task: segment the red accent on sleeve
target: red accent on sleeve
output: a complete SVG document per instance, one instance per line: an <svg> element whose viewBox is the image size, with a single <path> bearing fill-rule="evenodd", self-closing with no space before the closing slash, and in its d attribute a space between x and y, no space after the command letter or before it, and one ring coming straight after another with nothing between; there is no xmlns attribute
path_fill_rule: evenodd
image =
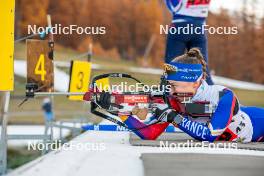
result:
<svg viewBox="0 0 264 176"><path fill-rule="evenodd" d="M148 140L154 140L158 138L165 130L168 127L169 123L165 122L164 123L160 123L152 125L143 129L139 130L140 132L144 133L144 131L146 131L148 132L144 134L148 134L149 135L145 136L145 139Z"/></svg>

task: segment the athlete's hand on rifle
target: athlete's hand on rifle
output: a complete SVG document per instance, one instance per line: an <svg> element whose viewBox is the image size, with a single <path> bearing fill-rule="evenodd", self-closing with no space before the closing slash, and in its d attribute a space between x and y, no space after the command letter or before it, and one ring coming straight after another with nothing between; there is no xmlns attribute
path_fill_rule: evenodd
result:
<svg viewBox="0 0 264 176"><path fill-rule="evenodd" d="M154 113L154 114L159 121L173 123L173 122L177 124L181 123L181 122L183 118L183 116L178 113L174 110L169 108L166 108L162 110L158 108L157 108Z"/></svg>
<svg viewBox="0 0 264 176"><path fill-rule="evenodd" d="M101 107L105 109L109 109L111 104L111 94L108 92L103 91L100 95L99 101L97 101L97 104L101 106Z"/></svg>
<svg viewBox="0 0 264 176"><path fill-rule="evenodd" d="M137 116L140 120L145 120L148 114L148 109L146 108L140 108L137 106L135 106L132 110L132 114Z"/></svg>

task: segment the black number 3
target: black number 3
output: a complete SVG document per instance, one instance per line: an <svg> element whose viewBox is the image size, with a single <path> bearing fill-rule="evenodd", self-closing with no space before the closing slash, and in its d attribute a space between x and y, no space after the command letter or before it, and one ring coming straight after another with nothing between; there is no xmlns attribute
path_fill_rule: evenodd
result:
<svg viewBox="0 0 264 176"><path fill-rule="evenodd" d="M79 82L77 85L77 89L81 90L83 88L83 84L84 74L83 72L79 72L78 74Z"/></svg>

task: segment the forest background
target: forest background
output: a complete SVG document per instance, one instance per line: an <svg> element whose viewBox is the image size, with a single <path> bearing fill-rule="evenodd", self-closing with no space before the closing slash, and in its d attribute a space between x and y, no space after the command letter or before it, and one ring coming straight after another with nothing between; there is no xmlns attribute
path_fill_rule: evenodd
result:
<svg viewBox="0 0 264 176"><path fill-rule="evenodd" d="M165 25L170 24L171 19L171 15L166 8L162 0L62 0L16 0L16 27L15 36L18 38L27 35L28 25L46 26L46 15L51 14L53 24L61 24L62 26L77 25L83 27L98 27L102 26L106 27L106 35L80 35L76 34L68 35L55 35L55 42L62 46L72 48L81 52L87 51L89 43L93 42L95 54L111 60L131 60L142 66L147 58L143 59L147 46L152 39L155 39L147 59L148 66L160 68L162 65L165 51L166 35L160 35L160 25ZM238 26L238 35L208 35L209 47L209 64L215 75L246 81L260 83L264 84L264 77L263 73L264 69L264 17L259 17L253 12L249 12L248 7L253 8L259 4L247 0L243 0L243 6L239 11L231 12L225 9L220 9L219 13L214 13L210 12L207 22L208 26L225 26L227 27Z"/></svg>

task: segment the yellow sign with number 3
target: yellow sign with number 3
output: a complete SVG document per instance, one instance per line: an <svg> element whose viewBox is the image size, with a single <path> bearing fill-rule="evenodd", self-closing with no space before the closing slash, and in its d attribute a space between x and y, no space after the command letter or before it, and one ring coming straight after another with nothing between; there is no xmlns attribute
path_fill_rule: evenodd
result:
<svg viewBox="0 0 264 176"><path fill-rule="evenodd" d="M87 92L89 89L90 78L91 72L91 63L86 61L74 61L72 62L71 71L71 77L70 81L69 92ZM79 96L79 95L77 96L69 96L69 99L72 100L83 100L83 96Z"/></svg>

